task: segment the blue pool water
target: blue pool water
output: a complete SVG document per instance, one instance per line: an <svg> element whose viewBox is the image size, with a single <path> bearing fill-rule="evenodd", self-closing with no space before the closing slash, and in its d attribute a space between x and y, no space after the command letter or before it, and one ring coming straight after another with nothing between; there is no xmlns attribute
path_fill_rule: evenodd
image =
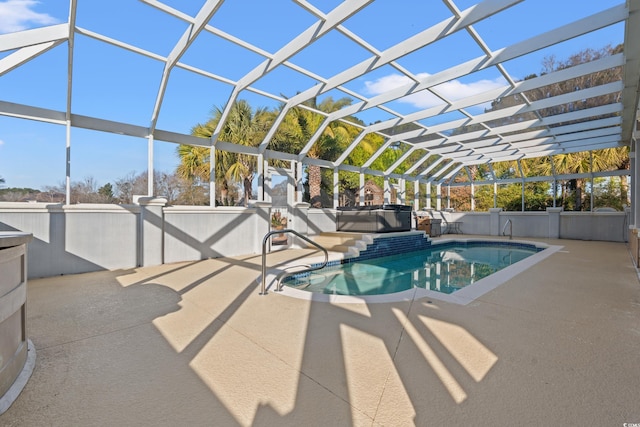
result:
<svg viewBox="0 0 640 427"><path fill-rule="evenodd" d="M290 287L318 293L341 295L377 295L394 293L418 287L449 294L454 292L525 258L536 253L539 249L532 245L520 245L459 243L461 244L434 245L429 249L337 265L286 279L283 284Z"/></svg>

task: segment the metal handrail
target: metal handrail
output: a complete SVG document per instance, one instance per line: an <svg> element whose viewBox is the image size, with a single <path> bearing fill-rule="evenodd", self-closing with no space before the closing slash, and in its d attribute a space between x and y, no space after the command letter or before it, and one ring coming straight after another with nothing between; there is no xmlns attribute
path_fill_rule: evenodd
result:
<svg viewBox="0 0 640 427"><path fill-rule="evenodd" d="M279 287L281 281L289 275L296 274L318 270L324 268L328 262L328 253L326 249L317 243L295 231L291 229L286 229L282 230L276 230L268 232L263 238L262 251L262 279L260 295L266 295L266 245L269 240L269 237L275 234L287 233L291 233L311 244L324 252L325 259L323 263L319 266L314 267L310 266L306 269L293 272L287 272L278 278L277 286Z"/></svg>
<svg viewBox="0 0 640 427"><path fill-rule="evenodd" d="M512 221L513 220L509 219L505 222L505 224L502 231L502 235L505 236L506 234L506 230L508 224L509 226L509 235L510 241L512 238Z"/></svg>

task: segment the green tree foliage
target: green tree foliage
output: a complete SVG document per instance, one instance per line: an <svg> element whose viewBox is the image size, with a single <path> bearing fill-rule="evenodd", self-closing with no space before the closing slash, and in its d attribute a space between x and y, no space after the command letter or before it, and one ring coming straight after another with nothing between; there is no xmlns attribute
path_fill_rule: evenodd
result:
<svg viewBox="0 0 640 427"><path fill-rule="evenodd" d="M15 202L27 200L41 200L41 191L36 189L28 188L23 188L9 187L7 188L0 188L0 200L5 201Z"/></svg>
<svg viewBox="0 0 640 427"><path fill-rule="evenodd" d="M515 162L494 163L494 169L497 179L520 178L520 167L524 176L574 174L587 173L591 170L596 171L629 169L628 147L623 147L589 152L580 152L554 155L550 158L524 159L520 161L520 166ZM521 94L500 98L492 103L490 110L496 110L522 104L524 100L523 95L530 101L534 101L619 80L622 76L621 66L533 90ZM557 60L553 55L543 60L541 74L546 74L622 52L622 45L614 47L608 46L601 49L585 49L562 61ZM573 179L567 181L563 181L561 203L566 210L584 210L586 205L585 179ZM553 192L549 183L527 183L525 193L525 210L538 210L552 203ZM619 101L620 93L581 100L580 102L559 105L542 110L539 113L544 117L611 103ZM499 197L498 206L520 210L522 205L520 195L512 197L507 195L513 192L502 189L500 193L505 195ZM532 112L523 115L509 116L491 125L502 126L520 121L538 119ZM626 176L619 180L619 205L628 203L627 199ZM482 129L477 125L458 129L453 133L462 134ZM476 191L476 208L486 206L484 191L481 198ZM578 122L552 124L551 131L555 127L564 126ZM536 78L536 74L531 74L524 79ZM460 197L467 196L461 192ZM510 184L516 186L521 184Z"/></svg>
<svg viewBox="0 0 640 427"><path fill-rule="evenodd" d="M353 103L350 98L333 99L327 96L322 102L312 99L287 111L268 144L269 149L295 154L301 152L311 139L316 140L306 154L309 158L334 161L345 151L362 130L348 123L364 124L352 116L326 124L326 116ZM629 169L628 148L602 150L592 153L573 153L538 159L523 159L519 162L494 163L495 178L503 179L555 174L583 173L587 171ZM271 111L261 108L255 110L245 101L238 101L233 107L219 135L218 140L254 147L263 142L270 127L279 116L284 105ZM249 198L256 167L256 156L217 151L215 178L219 194L215 198L224 204L234 203L230 198L235 184L243 185L245 203ZM621 78L621 68L614 68L556 84L495 100L489 110L495 110L534 101L614 81ZM204 192L209 181L211 151L204 143L202 147L178 146L180 163L176 174ZM322 207L323 194L330 198L333 191L333 171L316 165L307 165L308 198L314 207ZM550 56L543 61L541 74L546 74L621 52L623 46L607 47L599 50L585 49L563 61ZM347 156L345 164L361 166L381 147L385 139L378 134L368 134ZM538 211L548 205L554 194L548 183L527 183L525 187L525 208ZM542 117L619 101L619 93L553 107L540 111ZM410 148L410 144L399 142L385 149L371 165L372 169L386 171ZM565 185L562 199L566 208L583 209L584 180L574 179ZM192 130L192 135L210 139L222 116L222 109L215 108L211 119L204 124L198 124ZM340 192L356 194L359 187L359 174L340 172ZM522 207L521 192L502 189L499 200L507 208ZM493 206L493 192L491 188L476 188L475 199L477 208L484 209ZM469 208L470 189L459 188L453 191L450 201L458 209ZM493 177L487 164L468 168L472 180L491 181ZM393 172L403 173L423 158L424 152L419 150L407 157ZM522 120L536 120L538 116L529 113L498 119L492 126L502 126ZM380 132L388 137L418 128L413 124L404 124ZM453 133L458 135L485 129L478 125L455 129ZM432 156L412 173L416 176L436 160L439 156ZM626 178L619 181L621 205L626 202ZM384 185L382 177L375 176L373 181L380 186ZM559 123L549 127L562 126L570 123ZM535 78L537 74L529 74L526 79ZM410 196L413 191L411 187L406 193ZM568 195L575 198L572 204ZM418 138L411 143L422 142Z"/></svg>
<svg viewBox="0 0 640 427"><path fill-rule="evenodd" d="M266 109L260 108L254 111L248 102L244 100L238 100L232 107L219 135L218 140L256 148L264 138L272 123L273 117ZM220 204L232 204L231 196L229 190L233 188L235 183L239 183L243 186L245 207L250 199L252 185L257 165L255 156L219 150L216 154L216 167L215 180L220 192ZM180 159L180 164L177 169L177 174L182 178L189 181L195 186L202 186L210 180L210 158L211 152L209 148L184 145L180 145L177 152ZM212 118L204 124L198 124L192 130L192 135L204 138L211 138L223 115L223 110L219 107L215 107Z"/></svg>
<svg viewBox="0 0 640 427"><path fill-rule="evenodd" d="M475 193L474 197L475 201L475 209L478 211L488 211L489 209L494 207L493 185L484 185L475 187Z"/></svg>
<svg viewBox="0 0 640 427"><path fill-rule="evenodd" d="M333 121L326 126L322 133L307 154L308 157L316 159L334 160L344 151L357 135L355 128L340 121ZM309 196L312 207L322 207L322 200L321 195L323 191L327 194L333 194L332 178L333 170L322 170L319 166L308 165ZM298 122L303 130L305 141L309 141L311 137L325 120L324 116L302 108L297 108ZM335 102L332 97L327 97L321 103L317 104L315 99L309 100L309 106L328 114L337 111L353 102L350 98L342 98Z"/></svg>
<svg viewBox="0 0 640 427"><path fill-rule="evenodd" d="M353 117L347 117L343 120L331 122L325 125L326 115L336 112L352 103L350 98L343 98L335 100L331 97L327 97L320 102L314 98L288 111L277 131L270 142L269 147L281 151L295 153L300 153L321 127L322 131L307 153L308 158L334 161L343 153L360 132L359 127L351 126L348 122L362 124L359 120ZM307 165L307 177L308 199L313 207L323 207L323 193L329 197L333 194L333 171L316 165ZM358 189L359 183L349 174L340 174L340 189ZM365 137L365 141L356 148L347 164L355 158L361 160L364 156L372 139ZM315 111L319 111L326 114L321 114Z"/></svg>
<svg viewBox="0 0 640 427"><path fill-rule="evenodd" d="M113 187L111 183L108 183L98 189L98 193L110 203L112 202L114 198Z"/></svg>
<svg viewBox="0 0 640 427"><path fill-rule="evenodd" d="M599 208L604 207L613 208L619 211L623 211L628 202L626 197L627 187L626 177L620 177L624 179L616 179L612 177L601 177L599 178L594 178L593 188L591 190L594 194L594 208ZM590 197L590 192L586 195Z"/></svg>

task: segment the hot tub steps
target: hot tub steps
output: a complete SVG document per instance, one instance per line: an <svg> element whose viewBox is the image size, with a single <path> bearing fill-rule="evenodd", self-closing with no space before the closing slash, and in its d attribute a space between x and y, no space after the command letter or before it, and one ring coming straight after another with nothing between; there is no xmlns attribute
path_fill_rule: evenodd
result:
<svg viewBox="0 0 640 427"><path fill-rule="evenodd" d="M329 251L338 252L345 254L345 257L354 257L358 256L361 250L365 250L368 244L372 243L373 239L371 235L364 233L336 232L324 232L318 235L317 235L312 238L315 242L322 246Z"/></svg>

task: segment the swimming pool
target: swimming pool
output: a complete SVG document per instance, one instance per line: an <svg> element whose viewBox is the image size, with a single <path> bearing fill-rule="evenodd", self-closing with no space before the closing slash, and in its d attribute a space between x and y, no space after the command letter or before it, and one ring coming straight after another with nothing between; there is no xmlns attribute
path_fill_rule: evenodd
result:
<svg viewBox="0 0 640 427"><path fill-rule="evenodd" d="M325 268L321 270L288 278L283 285L318 293L344 295L377 295L399 292L418 287L448 294L452 293L481 279L538 252L534 245L519 245L474 243L461 242L447 245L434 245L430 249L371 259L359 262L353 262Z"/></svg>
<svg viewBox="0 0 640 427"><path fill-rule="evenodd" d="M312 273L307 273L287 278L283 283L283 293L299 298L321 301L348 302L391 302L426 297L462 304L467 304L483 294L491 290L560 249L562 247L522 241L493 241L460 239L446 241L432 245L429 249L353 262L345 260L340 264Z"/></svg>

